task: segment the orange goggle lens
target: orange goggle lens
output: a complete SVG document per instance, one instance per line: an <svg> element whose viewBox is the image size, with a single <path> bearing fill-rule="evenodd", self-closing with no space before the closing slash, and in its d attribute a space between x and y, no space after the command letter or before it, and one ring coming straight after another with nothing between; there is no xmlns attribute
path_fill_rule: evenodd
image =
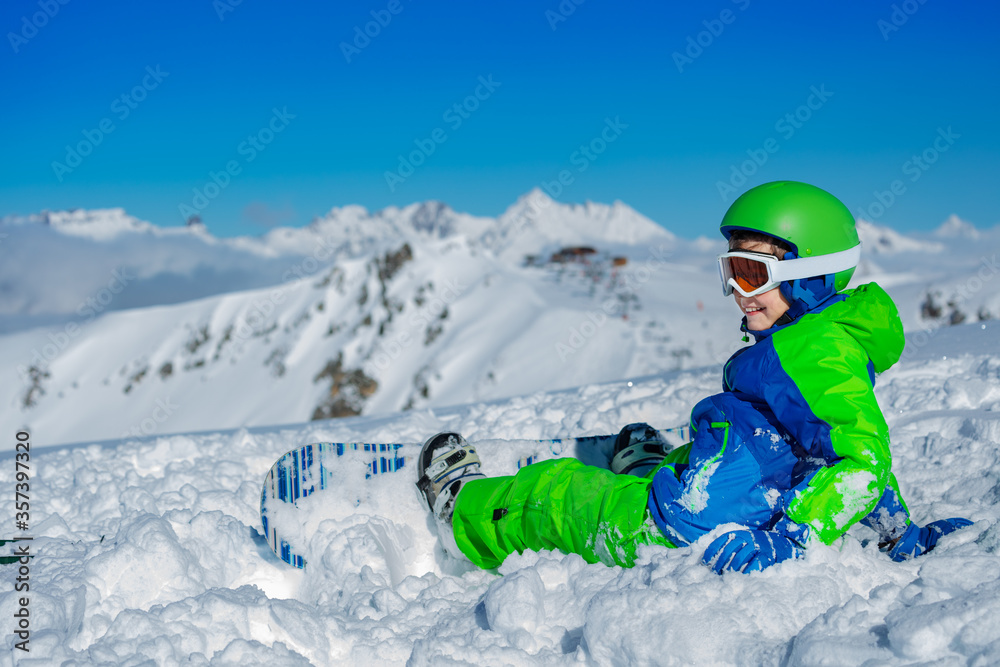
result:
<svg viewBox="0 0 1000 667"><path fill-rule="evenodd" d="M769 283L769 275L768 268L766 263L743 257L730 257L725 259L729 265L729 271L732 277L743 290L749 292L757 289Z"/></svg>

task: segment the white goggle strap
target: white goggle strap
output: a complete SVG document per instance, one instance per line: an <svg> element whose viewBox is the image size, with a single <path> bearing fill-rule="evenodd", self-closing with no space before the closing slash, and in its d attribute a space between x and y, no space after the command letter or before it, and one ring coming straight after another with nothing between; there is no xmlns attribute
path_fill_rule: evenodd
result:
<svg viewBox="0 0 1000 667"><path fill-rule="evenodd" d="M853 247L842 251L814 257L798 258L791 260L778 262L771 267L771 279L779 282L821 276L847 270L856 267L860 259L861 253L861 243Z"/></svg>
<svg viewBox="0 0 1000 667"><path fill-rule="evenodd" d="M769 261L765 258L754 257L736 252L720 255L719 260L720 275L723 285L724 295L729 296L734 289L747 298L770 290L782 282L836 273L856 267L860 259L861 251L861 243L846 250L815 257L798 258L784 261ZM745 256L765 264L768 268L769 282L761 287L748 292L744 291L729 274L727 263L724 259L731 256Z"/></svg>

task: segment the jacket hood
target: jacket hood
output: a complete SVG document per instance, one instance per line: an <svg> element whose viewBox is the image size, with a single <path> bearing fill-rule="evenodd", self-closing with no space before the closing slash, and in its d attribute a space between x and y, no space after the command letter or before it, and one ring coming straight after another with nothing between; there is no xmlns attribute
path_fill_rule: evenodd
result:
<svg viewBox="0 0 1000 667"><path fill-rule="evenodd" d="M848 332L865 350L872 362L876 372L881 373L888 369L900 359L905 343L902 324L895 304L886 292L876 283L870 283L844 292L846 299L831 306L824 311L825 316L844 327Z"/></svg>
<svg viewBox="0 0 1000 667"><path fill-rule="evenodd" d="M806 313L795 313L791 322L760 331L749 331L746 327L746 317L742 320L741 330L753 336L758 342L784 328L796 325L801 319L816 316L838 323L861 345L871 359L875 372L884 372L899 360L905 344L902 325L896 306L887 293L877 283L871 283L837 294ZM802 303L796 302L790 311Z"/></svg>

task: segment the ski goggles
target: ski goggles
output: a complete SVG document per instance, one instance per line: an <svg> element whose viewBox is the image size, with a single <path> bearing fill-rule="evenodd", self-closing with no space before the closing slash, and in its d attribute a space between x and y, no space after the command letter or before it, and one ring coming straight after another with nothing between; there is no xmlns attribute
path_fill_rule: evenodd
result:
<svg viewBox="0 0 1000 667"><path fill-rule="evenodd" d="M861 244L846 250L819 256L781 260L770 254L745 251L728 252L717 256L724 295L729 296L735 290L747 298L772 290L783 282L835 273L856 267L860 258Z"/></svg>

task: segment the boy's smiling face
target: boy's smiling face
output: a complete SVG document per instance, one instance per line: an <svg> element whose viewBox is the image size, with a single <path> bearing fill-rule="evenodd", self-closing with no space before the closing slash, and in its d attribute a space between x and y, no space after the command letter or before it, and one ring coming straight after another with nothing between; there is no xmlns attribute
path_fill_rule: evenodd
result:
<svg viewBox="0 0 1000 667"><path fill-rule="evenodd" d="M737 291L733 290L733 295L737 304L746 317L748 330L755 331L761 331L772 327L783 314L789 309L790 305L778 287L767 292L750 297L743 296ZM754 241L749 241L739 245L735 250L764 253L773 255L781 259L784 255L784 251L769 243Z"/></svg>

